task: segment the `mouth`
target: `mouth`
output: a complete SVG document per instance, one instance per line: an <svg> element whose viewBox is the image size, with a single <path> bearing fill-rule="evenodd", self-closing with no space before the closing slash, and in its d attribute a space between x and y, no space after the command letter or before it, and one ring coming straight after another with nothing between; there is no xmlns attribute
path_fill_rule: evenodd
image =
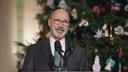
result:
<svg viewBox="0 0 128 72"><path fill-rule="evenodd" d="M62 34L65 30L62 28L57 28L55 29L57 33Z"/></svg>

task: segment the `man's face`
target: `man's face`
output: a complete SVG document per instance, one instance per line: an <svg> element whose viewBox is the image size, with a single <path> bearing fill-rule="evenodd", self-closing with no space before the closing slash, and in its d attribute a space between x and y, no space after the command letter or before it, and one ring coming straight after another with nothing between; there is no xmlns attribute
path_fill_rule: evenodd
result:
<svg viewBox="0 0 128 72"><path fill-rule="evenodd" d="M58 10L57 10L53 13L51 18L50 18L48 22L49 24L50 30L53 37L56 38L60 39L64 37L66 34L69 28L69 16L67 12L61 9L60 9Z"/></svg>

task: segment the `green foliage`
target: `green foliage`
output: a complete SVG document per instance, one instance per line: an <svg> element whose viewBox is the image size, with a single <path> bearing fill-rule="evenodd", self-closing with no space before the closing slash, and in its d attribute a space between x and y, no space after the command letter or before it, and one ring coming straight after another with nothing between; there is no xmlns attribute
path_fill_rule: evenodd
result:
<svg viewBox="0 0 128 72"><path fill-rule="evenodd" d="M18 48L22 47L22 51L24 52L17 51L16 55L19 60L23 60L24 57L27 51L28 46L24 44L21 42L15 42L17 46L20 46Z"/></svg>

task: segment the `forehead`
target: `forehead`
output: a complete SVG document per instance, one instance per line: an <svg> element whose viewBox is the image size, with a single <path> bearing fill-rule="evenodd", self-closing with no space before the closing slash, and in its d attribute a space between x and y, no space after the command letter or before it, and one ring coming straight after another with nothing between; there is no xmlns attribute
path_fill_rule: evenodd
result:
<svg viewBox="0 0 128 72"><path fill-rule="evenodd" d="M51 16L53 18L54 18L67 19L69 20L69 16L68 12L62 9L57 9L59 10L54 11Z"/></svg>

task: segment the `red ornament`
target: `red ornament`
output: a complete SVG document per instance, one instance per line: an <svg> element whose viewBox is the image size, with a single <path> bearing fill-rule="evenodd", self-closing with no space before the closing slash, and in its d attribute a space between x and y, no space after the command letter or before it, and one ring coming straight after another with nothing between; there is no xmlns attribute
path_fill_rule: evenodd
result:
<svg viewBox="0 0 128 72"><path fill-rule="evenodd" d="M93 7L93 12L97 14L105 13L106 12L106 8L104 6L96 5Z"/></svg>
<svg viewBox="0 0 128 72"><path fill-rule="evenodd" d="M93 8L93 12L97 14L100 14L100 7L95 5Z"/></svg>

